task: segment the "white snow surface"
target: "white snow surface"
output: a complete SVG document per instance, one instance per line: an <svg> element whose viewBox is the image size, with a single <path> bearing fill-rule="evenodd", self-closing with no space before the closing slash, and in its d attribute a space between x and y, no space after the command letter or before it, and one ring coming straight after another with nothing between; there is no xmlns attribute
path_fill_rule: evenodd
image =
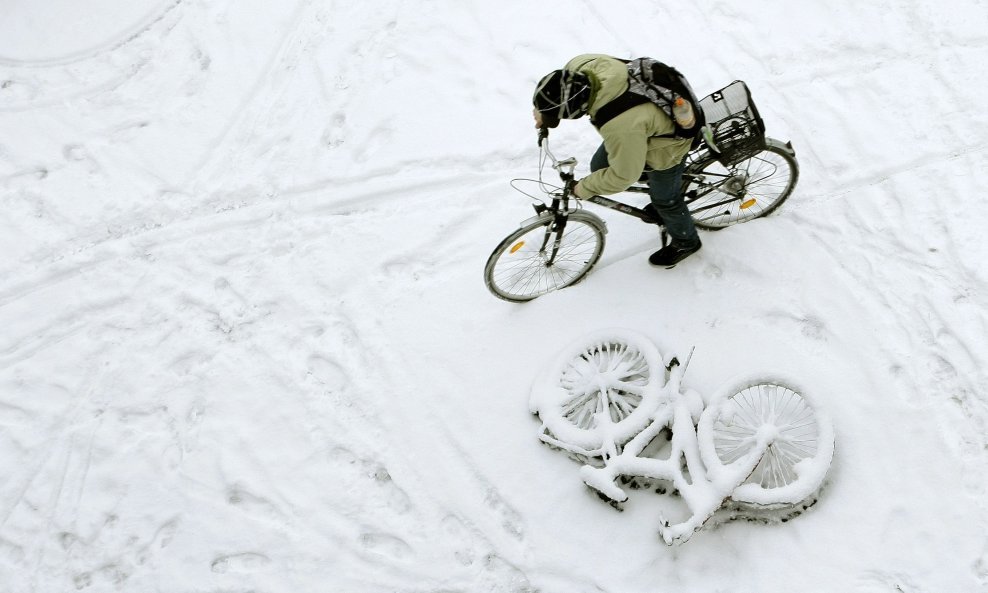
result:
<svg viewBox="0 0 988 593"><path fill-rule="evenodd" d="M726 592L959 593L988 591L988 319L987 111L988 7L983 0L901 0L627 2L224 0L6 2L0 8L0 591L7 593L97 592L584 593ZM608 245L599 266L583 283L520 306L493 299L480 280L488 252L532 210L508 185L509 178L536 175L537 153L528 105L536 79L585 51L659 58L681 67L701 95L741 78L749 84L772 137L793 141L802 170L797 190L779 213L702 237L705 248L672 270L652 270L645 258L659 243L653 229L610 211ZM695 351L685 383L706 396L736 374L761 371L796 376L833 418L838 446L821 502L785 525L729 522L673 549L659 542L651 497L630 500L622 514L597 500L578 479L576 462L540 444L527 401L531 382L560 349L586 333L611 326L648 334L662 353ZM599 140L588 122L565 122L551 139L558 155L580 157L582 172Z"/></svg>

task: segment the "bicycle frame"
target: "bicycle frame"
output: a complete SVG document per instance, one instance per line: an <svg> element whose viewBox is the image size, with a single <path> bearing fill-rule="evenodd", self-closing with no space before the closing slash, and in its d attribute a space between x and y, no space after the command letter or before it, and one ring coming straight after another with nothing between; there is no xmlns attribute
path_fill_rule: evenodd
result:
<svg viewBox="0 0 988 593"><path fill-rule="evenodd" d="M612 503L618 504L628 501L628 494L615 483L622 476L640 477L668 481L686 503L691 515L683 522L672 524L660 515L659 534L667 544L684 543L722 506L731 493L749 477L758 465L772 441L773 435L768 432L759 434L755 446L726 472L712 476L701 459L696 426L705 405L699 395L692 391L682 392L681 383L686 368L674 357L668 368L670 373L665 389L669 401L655 411L647 427L617 450L617 444L612 441L605 443L600 449L588 450L565 443L543 432L539 440L587 459L601 458L604 466L585 465L579 470L584 483ZM664 460L641 455L661 432L667 428L671 430L670 453ZM605 423L609 421L605 411L600 411L598 422Z"/></svg>
<svg viewBox="0 0 988 593"><path fill-rule="evenodd" d="M683 174L682 194L687 205L715 191L722 193L727 196L724 200L709 204L695 210L690 209L692 214L719 208L744 198L744 183L736 183L737 188L724 186L734 178L734 174L706 173L699 174L690 172L688 164L687 169ZM571 193L574 180L573 172L577 163L576 159L571 157L562 161L557 160L548 146L548 133L540 133L539 146L551 160L553 169L558 170L565 185L561 193L553 194L551 205L538 204L534 207L538 214L548 211L555 213L568 210L569 198L580 200ZM650 224L656 223L645 210L609 197L595 195L581 200L639 219ZM633 185L624 190L629 193L649 194L648 185ZM701 148L690 153L689 158L690 163L701 162ZM715 183L707 183L707 177L719 178ZM691 182L699 186L695 189L686 191Z"/></svg>
<svg viewBox="0 0 988 593"><path fill-rule="evenodd" d="M696 426L704 403L695 392L682 392L681 382L685 369L674 357L669 368L670 373L666 389L672 401L655 412L650 425L624 445L620 453L611 452L603 457L605 465L601 467L586 465L581 468L581 477L587 485L616 504L628 500L628 494L615 484L618 477L634 476L668 481L687 504L691 514L684 522L672 524L660 516L660 535L667 544L684 543L723 505L726 498L753 473L772 441L773 435L768 432L760 433L755 446L727 472L714 476L710 475L701 459ZM646 447L666 428L671 429L670 454L665 460L641 455Z"/></svg>
<svg viewBox="0 0 988 593"><path fill-rule="evenodd" d="M551 194L553 198L551 205L536 204L535 209L538 214L548 211L557 213L562 205L562 211L568 210L568 201L571 197L580 200L571 192L575 182L574 171L578 161L572 157L559 161L550 150L548 144L548 133L544 128L539 137L539 145L552 162L552 168L558 171L564 184L562 192L558 194ZM605 196L595 195L582 200L646 221L649 217L644 210ZM649 188L633 186L626 191L647 193Z"/></svg>

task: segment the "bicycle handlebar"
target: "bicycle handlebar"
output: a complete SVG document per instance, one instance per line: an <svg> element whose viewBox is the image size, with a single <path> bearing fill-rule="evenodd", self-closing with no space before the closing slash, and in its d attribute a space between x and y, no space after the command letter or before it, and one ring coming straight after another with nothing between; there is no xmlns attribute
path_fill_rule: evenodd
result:
<svg viewBox="0 0 988 593"><path fill-rule="evenodd" d="M561 169L568 166L570 169L569 173L571 174L577 163L576 159L573 157L568 158L561 161L556 158L549 148L548 143L548 137L549 129L542 126L539 130L538 140L540 149L548 156L552 163L552 168L558 171L562 174L565 172Z"/></svg>
<svg viewBox="0 0 988 593"><path fill-rule="evenodd" d="M542 147L543 141L547 140L549 133L549 128L544 126L539 128L538 138L537 143L539 147Z"/></svg>
<svg viewBox="0 0 988 593"><path fill-rule="evenodd" d="M574 172L577 162L576 157L570 157L562 160L558 160L549 148L548 143L549 128L540 126L538 136L539 147L552 162L552 168L556 170L565 184L565 196L575 195L575 186L577 182L574 177Z"/></svg>

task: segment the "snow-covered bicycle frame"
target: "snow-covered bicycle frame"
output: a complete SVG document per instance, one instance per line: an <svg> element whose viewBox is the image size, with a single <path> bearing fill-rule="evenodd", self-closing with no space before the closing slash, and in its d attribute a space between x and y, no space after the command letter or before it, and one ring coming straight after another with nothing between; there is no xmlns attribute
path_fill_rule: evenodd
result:
<svg viewBox="0 0 988 593"><path fill-rule="evenodd" d="M811 406L808 396L786 377L741 378L716 394L707 405L696 391L682 389L681 381L689 361L682 365L674 355L664 361L652 342L642 335L624 330L611 330L594 333L564 351L536 383L532 390L531 409L542 420L541 441L567 451L585 463L580 472L585 484L616 505L629 499L618 481L643 478L670 484L685 502L691 515L675 524L660 518L659 534L667 544L684 543L730 499L739 514L793 516L812 505L831 465L834 448L833 426L825 414Z"/></svg>

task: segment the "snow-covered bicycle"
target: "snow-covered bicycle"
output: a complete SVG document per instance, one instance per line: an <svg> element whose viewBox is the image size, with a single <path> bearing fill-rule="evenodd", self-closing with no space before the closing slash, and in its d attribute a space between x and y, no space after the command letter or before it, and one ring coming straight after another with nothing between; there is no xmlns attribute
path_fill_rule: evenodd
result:
<svg viewBox="0 0 988 593"><path fill-rule="evenodd" d="M564 350L533 385L530 410L541 418L540 440L566 451L584 463L580 473L586 484L615 506L629 499L624 487L644 485L679 494L689 510L686 517L674 523L660 518L660 537L669 544L685 542L716 513L725 519L743 516L764 519L788 519L812 506L830 467L834 451L834 432L831 422L790 379L768 376L740 379L721 390L706 404L696 391L682 389L681 381L690 360L682 364L675 356L664 359L653 343L641 334L625 330L606 330L590 335Z"/></svg>
<svg viewBox="0 0 988 593"><path fill-rule="evenodd" d="M736 81L699 101L708 122L706 140L688 154L681 190L696 226L706 229L719 229L767 215L776 209L789 197L798 180L798 164L791 144L765 137L764 124L744 83ZM515 302L522 302L577 283L587 275L600 258L605 244L606 224L600 217L583 209L581 202L571 191L577 160L573 158L558 160L549 149L546 129L540 132L539 148L560 176L562 187L552 186L540 179L537 183L548 200L534 196L536 215L522 222L518 228L499 243L488 259L484 271L486 286L496 297ZM658 223L647 210L605 196L594 196L584 201L630 215L650 224ZM629 193L647 194L649 190L644 174L642 180L628 188ZM544 166L546 158L539 161Z"/></svg>

